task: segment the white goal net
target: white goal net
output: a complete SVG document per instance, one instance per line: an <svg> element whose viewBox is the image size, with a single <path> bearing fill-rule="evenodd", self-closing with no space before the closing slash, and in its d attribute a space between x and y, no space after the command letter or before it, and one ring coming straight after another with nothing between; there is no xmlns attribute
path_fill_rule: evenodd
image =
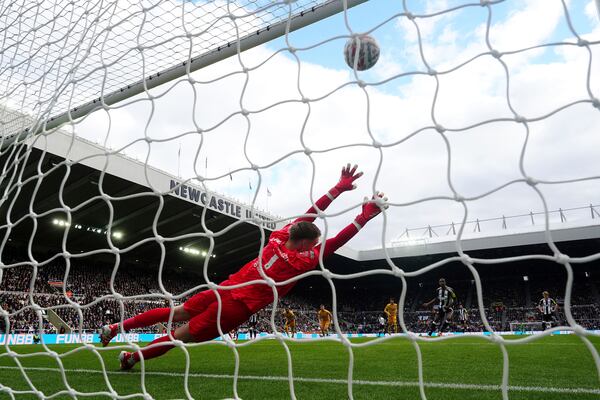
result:
<svg viewBox="0 0 600 400"><path fill-rule="evenodd" d="M405 1L395 0L96 0L88 1L20 0L0 3L0 339L0 392L12 398L29 394L41 398L62 396L153 397L143 380L150 361L140 361L141 392L124 395L110 385L115 366L104 359L111 347L99 347L97 330L107 322L119 322L154 307L175 307L199 291L213 288L263 250L269 234L305 212L338 179L340 166L356 162L365 173L355 190L317 217L325 241L350 223L367 198L382 190L388 197L387 208L339 252L358 266L347 274L323 258L316 269L293 278L293 282L319 278L326 290L314 296L332 307L334 336L313 340L337 340L347 351L347 396L354 399L355 349L397 339L392 335L364 342L351 341L349 321L356 317L336 289L359 290L364 278L379 276L396 282L399 335L415 348L420 397L427 398L421 346L424 341L454 341L454 336L427 338L415 329L430 321L417 304L418 296L423 300L422 277L453 267L466 273L472 285L470 312L502 354L502 378L498 385L503 398L509 398L511 362L507 348L526 344L557 332L575 333L587 347L600 379L600 356L589 337L599 336L591 305L583 302L573 315L574 266L595 265L600 253L571 255L562 251L552 232L566 222L552 216L548 210L598 203L600 176L597 159L600 119L600 23L595 1L539 0L527 2L492 0ZM539 297L527 299L530 314L501 311L491 319L482 269L528 261L558 265L562 270L560 319L538 335L508 340L498 333L538 327L536 307ZM536 228L543 232L544 246L521 255L477 257L465 245L466 221L506 213L521 214L530 210L544 210ZM397 261L392 244L410 226L425 226L449 222L456 228L451 253L436 261L426 257L410 268ZM295 398L294 357L288 343L305 339L284 337L279 320L284 299L276 298L265 314L263 340L274 339L285 349L289 398ZM361 72L345 65L344 43L365 33L378 40L381 56L375 67ZM104 382L102 390L85 391L69 384L70 370L63 359L83 353L98 360L97 379ZM230 397L243 398L238 389L241 345L219 327L222 337L213 342L230 348L236 362L230 381L217 374L199 377L231 386ZM45 388L29 377L38 367L28 367L31 357L46 357L61 374L61 388ZM144 346L136 335L160 335L178 325L170 321L118 337L118 348L136 351ZM195 361L189 351L207 344L177 343L185 354L183 396L196 397L187 387ZM70 352L58 351L48 333L66 334L60 340L82 342ZM17 351L18 345L42 335L34 355ZM357 255L374 247L382 252L379 260ZM18 372L26 387L15 385L5 372ZM365 311L356 325L364 330L371 315ZM361 303L355 294L351 306Z"/></svg>

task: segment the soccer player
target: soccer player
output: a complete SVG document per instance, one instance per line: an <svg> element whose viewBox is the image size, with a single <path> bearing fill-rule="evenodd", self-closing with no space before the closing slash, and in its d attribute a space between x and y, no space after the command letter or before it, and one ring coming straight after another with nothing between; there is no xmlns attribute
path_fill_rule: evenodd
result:
<svg viewBox="0 0 600 400"><path fill-rule="evenodd" d="M326 310L324 305L322 303L319 310L317 311L320 330L321 336L323 337L328 335L332 319L332 315L330 311Z"/></svg>
<svg viewBox="0 0 600 400"><path fill-rule="evenodd" d="M439 286L436 290L434 298L428 302L423 304L424 307L428 307L435 303L438 307L437 313L430 326L429 336L433 335L438 325L439 325L438 333L441 335L453 314L452 306L456 300L456 295L452 288L446 285L446 282L444 278L440 278L438 282Z"/></svg>
<svg viewBox="0 0 600 400"><path fill-rule="evenodd" d="M252 339L256 338L257 334L257 330L258 318L257 313L253 313L250 317L248 321L249 329L248 328L249 338Z"/></svg>
<svg viewBox="0 0 600 400"><path fill-rule="evenodd" d="M462 327L463 331L467 331L468 327L468 311L463 307L462 302L458 304L457 312L459 324Z"/></svg>
<svg viewBox="0 0 600 400"><path fill-rule="evenodd" d="M556 310L558 306L554 299L550 298L548 291L543 291L543 298L539 300L538 309L542 315L542 327L545 331L547 328L552 326L553 315Z"/></svg>
<svg viewBox="0 0 600 400"><path fill-rule="evenodd" d="M385 316L386 314L387 320L387 328L386 330L388 334L397 333L398 331L397 317L398 311L398 306L393 298L390 298L389 303L385 306L384 311Z"/></svg>
<svg viewBox="0 0 600 400"><path fill-rule="evenodd" d="M291 308L286 308L288 309L284 309L283 315L285 319L284 330L289 336L293 338L296 332L296 317L294 313ZM290 333L291 330L291 335Z"/></svg>
<svg viewBox="0 0 600 400"><path fill-rule="evenodd" d="M386 319L382 316L380 315L378 318L379 326L379 330L377 334L377 336L385 336L386 328Z"/></svg>
<svg viewBox="0 0 600 400"><path fill-rule="evenodd" d="M119 356L122 369L130 369L142 358L146 360L160 356L175 346L173 340L184 342L203 342L219 337L219 326L222 332L227 332L247 321L249 317L274 301L272 285L283 282L316 268L319 263L320 253L325 259L356 235L367 222L382 212L387 200L382 193L377 192L370 201L364 201L360 214L334 237L329 239L324 243L319 244L320 230L313 223L319 210L323 211L341 194L356 188L354 181L363 174L349 164L343 168L339 182L323 196L301 217L277 231L273 232L259 257L249 262L219 285L218 289L209 289L198 293L181 305L174 308L159 308L148 311L128 319L119 324L107 325L101 328L101 343L105 347L118 332L154 325L159 322L168 322L172 318L173 322L187 322L168 335L157 339L138 352L122 352ZM283 297L294 287L297 282L275 285L279 297ZM218 295L220 299L221 309L220 319L216 319L219 308ZM233 289L228 286L247 284Z"/></svg>

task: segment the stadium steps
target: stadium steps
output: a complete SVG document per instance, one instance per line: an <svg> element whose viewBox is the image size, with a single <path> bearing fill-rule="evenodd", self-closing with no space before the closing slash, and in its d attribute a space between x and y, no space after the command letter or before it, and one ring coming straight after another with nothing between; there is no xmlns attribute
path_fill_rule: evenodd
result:
<svg viewBox="0 0 600 400"><path fill-rule="evenodd" d="M55 328L57 332L60 332L60 328L64 326L65 332L66 333L70 333L73 331L72 330L68 324L61 318L56 313L56 312L51 309L47 309L46 312L46 318L51 325Z"/></svg>

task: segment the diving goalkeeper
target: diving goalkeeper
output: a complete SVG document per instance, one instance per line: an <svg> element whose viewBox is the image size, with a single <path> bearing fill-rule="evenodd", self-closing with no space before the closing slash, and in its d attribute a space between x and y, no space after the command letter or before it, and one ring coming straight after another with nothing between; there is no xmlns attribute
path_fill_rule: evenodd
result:
<svg viewBox="0 0 600 400"><path fill-rule="evenodd" d="M142 357L146 360L160 356L175 346L170 336L182 342L203 342L219 337L218 325L219 321L222 332L228 332L247 321L251 316L274 301L273 289L261 275L260 269L270 282L282 282L318 267L320 252L326 258L351 239L371 219L380 213L387 199L379 192L369 201L364 203L360 214L334 237L329 239L324 243L319 244L320 230L313 223L317 209L312 207L306 212L307 216L301 217L279 230L272 233L260 259L256 258L245 265L237 272L229 276L220 286L231 286L253 281L263 281L238 288L220 288L216 290L205 290L195 295L183 304L174 308L172 322L189 321L169 334L159 338L137 352L121 352L119 359L123 370L131 369ZM108 345L112 338L121 332L169 321L170 308L156 308L125 320L120 324L102 326L100 337L103 346ZM362 172L356 172L357 166L351 168L349 164L343 168L339 182L315 203L319 210L324 210L342 193L356 188L354 181L362 176ZM293 282L285 285L275 286L279 297L285 296L297 283ZM220 321L217 319L218 303L216 292L218 292L222 304Z"/></svg>

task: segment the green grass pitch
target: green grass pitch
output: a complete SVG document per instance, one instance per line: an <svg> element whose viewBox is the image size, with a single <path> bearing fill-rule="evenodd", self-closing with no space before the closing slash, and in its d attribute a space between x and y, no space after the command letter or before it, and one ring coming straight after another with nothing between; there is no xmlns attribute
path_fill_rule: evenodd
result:
<svg viewBox="0 0 600 400"><path fill-rule="evenodd" d="M510 363L509 399L600 399L600 381L591 353L577 336L563 336L544 337L532 343L507 347ZM501 399L502 354L499 346L477 337L463 337L437 343L421 343L425 392L428 399ZM353 395L355 399L419 399L417 356L413 346L406 338L394 338L371 346L354 348L354 376ZM288 343L293 359L294 391L298 399L348 399L347 377L349 357L348 349L338 342L319 342L307 340L301 343ZM241 399L291 399L285 349L277 340L264 340L239 348L240 362L238 394ZM187 384L190 396L199 399L233 398L234 355L232 350L221 344L212 343L189 349L190 367ZM180 349L173 349L164 356L146 362L145 386L148 395L156 399L185 398L185 353ZM57 345L50 348L61 354L67 381L72 388L83 393L110 392L102 374L100 361L94 353L76 345ZM47 397L67 389L62 380L56 360L46 354L19 358L32 384ZM123 372L118 371L117 349L110 347L101 351L107 369L110 385L120 397L142 392L142 377L139 363L133 371ZM12 358L8 356L3 345L0 354L0 393L0 400L12 398L6 392L6 386L18 391L32 391ZM40 345L12 346L11 350L20 354L34 354L42 349ZM34 393L15 394L16 399L35 399ZM105 395L87 395L79 398L109 398ZM596 349L600 349L600 338L592 338ZM76 398L65 394L53 398ZM363 345L368 339L352 341Z"/></svg>

